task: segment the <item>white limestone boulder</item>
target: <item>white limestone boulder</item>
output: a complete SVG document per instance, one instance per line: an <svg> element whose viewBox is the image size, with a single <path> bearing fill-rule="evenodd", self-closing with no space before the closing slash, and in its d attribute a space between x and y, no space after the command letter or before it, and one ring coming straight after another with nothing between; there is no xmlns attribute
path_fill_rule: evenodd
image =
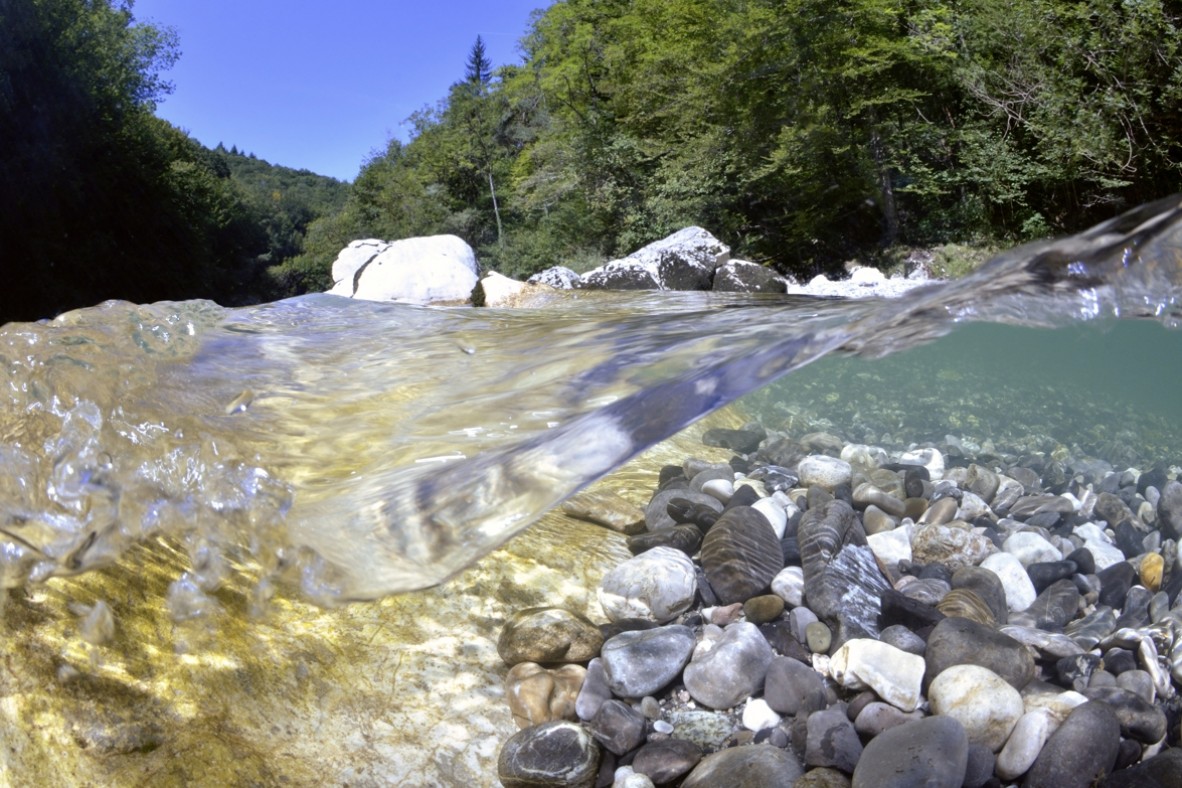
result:
<svg viewBox="0 0 1182 788"><path fill-rule="evenodd" d="M466 242L454 235L439 235L386 242L372 240L354 241L339 254L332 271L334 284L329 293L363 300L423 304L468 301L479 276L479 268L473 250Z"/></svg>

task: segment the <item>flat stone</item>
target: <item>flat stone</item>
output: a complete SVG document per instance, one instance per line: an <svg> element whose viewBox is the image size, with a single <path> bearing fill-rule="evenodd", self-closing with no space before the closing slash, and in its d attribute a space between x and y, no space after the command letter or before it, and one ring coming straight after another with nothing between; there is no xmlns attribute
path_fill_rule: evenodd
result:
<svg viewBox="0 0 1182 788"><path fill-rule="evenodd" d="M888 703L880 701L872 701L862 708L858 713L854 721L855 728L862 737L872 738L893 727L924 718L922 711L918 710L906 712Z"/></svg>
<svg viewBox="0 0 1182 788"><path fill-rule="evenodd" d="M1010 618L1012 623L1024 624L1051 631L1060 630L1076 616L1081 598L1078 588L1071 580L1061 580L1052 584L1039 594L1031 605L1021 613Z"/></svg>
<svg viewBox="0 0 1182 788"><path fill-rule="evenodd" d="M747 622L737 622L724 629L722 637L707 650L697 650L691 662L684 669L683 680L686 688L695 701L711 708L724 709L733 707L763 687L766 673L774 655L770 646L756 626Z"/></svg>
<svg viewBox="0 0 1182 788"><path fill-rule="evenodd" d="M607 617L614 621L630 618L638 618L664 624L689 608L693 603L698 589L693 561L685 553L670 547L655 547L620 564L606 574L598 590L598 598Z"/></svg>
<svg viewBox="0 0 1182 788"><path fill-rule="evenodd" d="M975 592L989 607L995 620L1000 624L1005 624L1008 619L1008 604L1005 588L996 572L980 566L969 566L958 569L952 576L951 585L953 590L964 588Z"/></svg>
<svg viewBox="0 0 1182 788"><path fill-rule="evenodd" d="M961 788L967 771L969 743L965 730L957 719L945 716L934 716L890 728L874 738L867 744L853 773L852 788L913 788L918 785L932 788Z"/></svg>
<svg viewBox="0 0 1182 788"><path fill-rule="evenodd" d="M867 538L868 545L876 557L884 566L894 568L902 561L912 561L911 536L906 528L894 528L896 529L873 533L868 533Z"/></svg>
<svg viewBox="0 0 1182 788"><path fill-rule="evenodd" d="M595 785L601 754L600 747L588 731L579 724L563 721L538 724L518 731L505 742L498 758L498 777L505 788L542 788L548 786L567 788L590 788Z"/></svg>
<svg viewBox="0 0 1182 788"><path fill-rule="evenodd" d="M560 608L529 608L518 612L505 624L497 643L498 654L507 665L512 666L523 662L546 663L569 662L584 662L598 655L604 640L598 627L581 614Z"/></svg>
<svg viewBox="0 0 1182 788"><path fill-rule="evenodd" d="M802 766L791 753L786 750L766 745L752 745L724 749L707 756L695 767L682 784L682 788L718 788L723 785L732 788L791 788L803 772Z"/></svg>
<svg viewBox="0 0 1182 788"><path fill-rule="evenodd" d="M943 671L932 680L928 693L932 713L953 717L963 726L970 742L985 744L995 753L1000 750L1019 718L1025 711L1021 695L1007 682L991 670L975 665L956 665Z"/></svg>
<svg viewBox="0 0 1182 788"><path fill-rule="evenodd" d="M1162 740L1166 733L1167 718L1160 708L1136 694L1119 686L1086 688L1081 693L1091 700L1104 702L1113 710L1120 724L1122 735L1144 744L1152 744Z"/></svg>
<svg viewBox="0 0 1182 788"><path fill-rule="evenodd" d="M645 517L642 509L619 495L605 490L582 491L563 503L561 508L564 513L576 518L601 525L624 534L636 534L645 529Z"/></svg>
<svg viewBox="0 0 1182 788"><path fill-rule="evenodd" d="M756 596L743 603L742 610L748 622L758 625L775 620L782 614L785 608L785 603L782 598L774 594Z"/></svg>
<svg viewBox="0 0 1182 788"><path fill-rule="evenodd" d="M669 504L676 499L682 499L691 504L703 507L714 512L721 513L723 509L723 504L715 498L702 492L693 490L686 487L679 488L669 488L658 491L651 499L645 510L645 521L647 529L651 531L671 527L680 523L669 514Z"/></svg>
<svg viewBox="0 0 1182 788"><path fill-rule="evenodd" d="M584 679L575 702L575 711L578 718L585 721L593 718L598 711L603 702L611 698L611 691L608 685L601 659L597 657L588 663Z"/></svg>
<svg viewBox="0 0 1182 788"><path fill-rule="evenodd" d="M692 630L683 625L671 625L652 629L619 633L605 642L600 656L606 681L612 693L621 698L638 698L655 694L674 680L689 660L696 643Z"/></svg>

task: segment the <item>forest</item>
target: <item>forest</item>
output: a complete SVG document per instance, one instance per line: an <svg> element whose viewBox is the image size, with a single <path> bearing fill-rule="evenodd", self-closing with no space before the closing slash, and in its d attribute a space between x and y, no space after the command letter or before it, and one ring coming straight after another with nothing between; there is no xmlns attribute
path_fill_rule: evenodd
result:
<svg viewBox="0 0 1182 788"><path fill-rule="evenodd" d="M351 186L308 177L302 186L232 150L205 148L152 114L170 88L164 76L178 49L169 31L135 23L131 4L97 0L0 0L0 251L9 274L0 320L37 317L110 297L143 299L206 297L233 305L324 289L335 253L354 238L456 233L474 246L483 265L519 278L558 263L582 270L691 224L704 226L732 247L734 254L798 276L836 270L848 259L885 263L901 250L955 243L992 247L1080 229L1127 207L1182 190L1182 2L1162 0L840 0L560 0L535 14L521 41L521 63L490 64L478 36L446 97L412 115L410 141L391 140L365 163Z"/></svg>

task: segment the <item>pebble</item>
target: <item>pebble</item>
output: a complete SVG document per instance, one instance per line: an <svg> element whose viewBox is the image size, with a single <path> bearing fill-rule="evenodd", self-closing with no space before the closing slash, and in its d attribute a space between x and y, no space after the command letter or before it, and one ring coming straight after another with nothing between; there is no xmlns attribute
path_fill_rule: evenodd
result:
<svg viewBox="0 0 1182 788"><path fill-rule="evenodd" d="M636 748L645 740L645 717L627 704L615 699L611 699L603 703L599 710L589 722L589 729L596 740L609 751L617 755L622 755Z"/></svg>
<svg viewBox="0 0 1182 788"><path fill-rule="evenodd" d="M1058 723L1044 707L1025 712L1019 719L1004 746L997 756L995 768L997 776L1004 780L1015 780L1029 770Z"/></svg>
<svg viewBox="0 0 1182 788"><path fill-rule="evenodd" d="M1075 708L1050 736L1030 769L1024 782L1024 788L1088 788L1102 775L1110 772L1116 760L1120 739L1120 726L1115 714L1107 705L1096 701L1089 701Z"/></svg>
<svg viewBox="0 0 1182 788"><path fill-rule="evenodd" d="M803 605L804 574L801 566L788 566L778 572L771 582L770 586L773 593L780 597L789 605L796 607Z"/></svg>
<svg viewBox="0 0 1182 788"><path fill-rule="evenodd" d="M603 643L603 638L599 628L584 616L561 608L527 608L514 614L505 625L498 639L497 648L501 658L509 667L524 662L545 663L568 662L585 662L598 655Z"/></svg>
<svg viewBox="0 0 1182 788"><path fill-rule="evenodd" d="M764 697L770 708L780 714L793 716L803 713L809 713L825 708L828 704L828 697L822 675L811 667L789 657L777 656L770 662L765 676Z"/></svg>
<svg viewBox="0 0 1182 788"><path fill-rule="evenodd" d="M607 685L613 694L622 698L639 698L654 694L677 678L693 652L696 641L691 628L681 625L671 625L652 629L619 633L605 642L600 657Z"/></svg>
<svg viewBox="0 0 1182 788"><path fill-rule="evenodd" d="M784 566L780 543L766 517L752 507L737 507L726 510L706 535L701 545L701 564L711 588L722 603L743 602L767 589L773 579Z"/></svg>
<svg viewBox="0 0 1182 788"><path fill-rule="evenodd" d="M633 534L645 529L645 514L643 510L616 494L606 491L583 491L570 498L562 504L561 509L564 513L576 518L601 525L625 534Z"/></svg>
<svg viewBox="0 0 1182 788"><path fill-rule="evenodd" d="M696 571L693 562L685 553L670 547L655 547L624 562L606 574L598 590L598 597L605 614L613 621L631 618L637 618L663 623L673 619L692 605L697 591Z"/></svg>
<svg viewBox="0 0 1182 788"><path fill-rule="evenodd" d="M719 640L706 650L698 649L684 671L683 679L686 689L695 701L710 708L721 709L732 708L763 687L766 673L774 655L770 646L754 624L746 622L738 622L727 627Z"/></svg>
<svg viewBox="0 0 1182 788"><path fill-rule="evenodd" d="M958 720L949 716L934 716L890 728L872 739L866 747L853 773L852 788L911 788L922 785L932 788L961 788L966 774L968 762L969 741L965 730Z"/></svg>
<svg viewBox="0 0 1182 788"><path fill-rule="evenodd" d="M833 767L848 774L853 773L863 752L863 745L852 723L842 708L830 708L810 714L807 719L804 764L809 767Z"/></svg>
<svg viewBox="0 0 1182 788"><path fill-rule="evenodd" d="M912 449L909 466L873 443L891 444L890 435L876 428L861 444L846 444L827 432L795 439L780 433L729 464L690 460L662 471L662 486L644 513L649 530L627 536L636 561L652 560L683 583L679 602L653 596L643 569L603 583L598 591L610 624L596 626L558 608L525 610L509 619L497 646L509 667L505 694L521 733L580 719L601 766L590 782L627 788L674 783L823 786L874 785L1089 785L1102 773L1108 786L1156 785L1179 772L1177 683L1182 683L1182 614L1172 608L1182 586L1175 542L1167 528L1182 520L1182 484L1171 479L1177 467L1122 471L1041 437L1008 447L951 435L937 448ZM574 748L540 783L563 784L582 757ZM747 760L768 772L745 775ZM575 646L584 637L602 646Z"/></svg>
<svg viewBox="0 0 1182 788"><path fill-rule="evenodd" d="M572 788L590 788L595 785L602 751L588 730L579 724L563 721L543 723L520 730L505 742L498 757L498 777L505 788L539 788L545 786L562 786Z"/></svg>
<svg viewBox="0 0 1182 788"><path fill-rule="evenodd" d="M691 772L682 784L682 788L717 788L722 785L731 788L791 788L804 771L798 760L788 751L767 745L737 746L707 755Z"/></svg>
<svg viewBox="0 0 1182 788"><path fill-rule="evenodd" d="M846 642L834 653L830 662L830 676L838 685L855 690L870 688L883 700L906 712L914 711L918 707L921 697L921 688L926 668L925 659L874 639L854 639Z"/></svg>
<svg viewBox="0 0 1182 788"><path fill-rule="evenodd" d="M992 670L975 665L965 664L947 668L934 678L929 686L928 697L933 714L953 717L963 726L970 742L983 744L996 753L1000 750L1024 710L1022 698L1018 691Z"/></svg>
<svg viewBox="0 0 1182 788"><path fill-rule="evenodd" d="M509 670L505 681L507 701L515 722L520 729L540 723L558 720L574 720L576 716L576 700L583 685L587 670L581 666L572 664L549 670L533 662L523 662L515 665Z"/></svg>
<svg viewBox="0 0 1182 788"><path fill-rule="evenodd" d="M848 485L852 478L852 468L849 462L837 458L820 455L812 455L801 459L797 466L797 473L801 486L819 486L831 491L841 485Z"/></svg>
<svg viewBox="0 0 1182 788"><path fill-rule="evenodd" d="M954 617L945 619L935 626L928 638L924 659L929 682L952 666L970 664L986 668L1000 677L1015 689L1021 690L1035 675L1036 667L1033 657L1024 645L995 629L967 619Z"/></svg>
<svg viewBox="0 0 1182 788"><path fill-rule="evenodd" d="M670 738L650 741L638 749L632 762L634 771L648 776L655 784L662 785L674 782L691 771L702 760L702 751L697 745L684 739Z"/></svg>

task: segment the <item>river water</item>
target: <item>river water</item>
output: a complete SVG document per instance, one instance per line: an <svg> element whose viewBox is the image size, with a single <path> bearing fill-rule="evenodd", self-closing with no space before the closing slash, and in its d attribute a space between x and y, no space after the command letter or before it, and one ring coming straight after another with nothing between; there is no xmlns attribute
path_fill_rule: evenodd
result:
<svg viewBox="0 0 1182 788"><path fill-rule="evenodd" d="M1072 239L1014 250L964 280L917 290L900 299L854 301L684 293L576 293L533 310L446 309L360 302L321 294L232 311L204 301L137 306L114 301L44 322L0 327L0 584L22 594L6 613L9 630L36 619L35 605L47 598L90 624L57 627L45 659L79 672L102 651L77 642L110 643L85 612L99 599L114 599L128 572L153 579L119 606L124 645L104 663L129 673L165 670L149 655L136 662L126 633L173 627L172 652L218 659L215 630L183 629L220 611L220 631L255 639L284 638L278 661L295 671L292 654L308 645L289 623L250 625L278 607L309 623L306 637L334 637L342 622L322 608L436 586L454 577L534 523L560 501L743 395L740 416L789 433L823 430L880 445L993 441L1007 451L1065 452L1122 467L1182 461L1182 246L1182 204L1177 198L1142 208ZM598 565L621 549L594 531L569 541L544 523L540 533L504 550L523 563L485 573L480 564L441 588L484 608L472 642L487 638L504 611L489 596L528 598L533 568L537 585L592 587ZM465 739L444 758L455 781L487 777L488 741ZM443 597L426 594L347 609L423 618ZM392 634L390 649L425 640L463 653L445 624ZM440 756L428 756L419 769L441 780ZM254 647L224 646L233 659L255 659ZM375 767L361 777L386 782L390 774ZM295 709L292 686L274 691ZM569 597L590 606L584 591L566 589ZM358 644L342 648L364 665Z"/></svg>

